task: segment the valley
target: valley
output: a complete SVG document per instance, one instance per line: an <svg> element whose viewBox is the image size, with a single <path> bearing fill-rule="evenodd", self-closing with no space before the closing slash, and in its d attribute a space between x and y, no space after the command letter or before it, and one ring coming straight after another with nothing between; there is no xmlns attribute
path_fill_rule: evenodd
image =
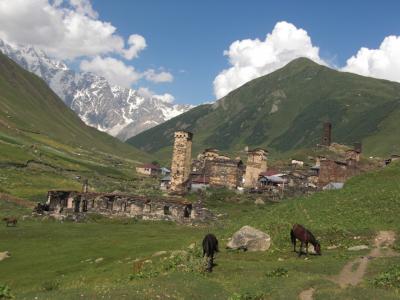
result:
<svg viewBox="0 0 400 300"><path fill-rule="evenodd" d="M400 291L399 273L400 255L400 190L399 135L397 124L400 84L333 70L304 58L295 59L281 69L249 82L212 104L200 105L136 136L125 143L88 125L50 89L45 81L0 53L0 219L5 222L0 225L0 299L225 299L234 300L279 299L398 299ZM316 255L311 244L309 256L294 253L289 231L295 223L303 224L312 231L322 248L322 255ZM250 226L268 236L268 244L263 244L263 251L255 251L249 246L228 248L234 234L245 226ZM207 233L214 233L220 242L212 273L206 271L202 240Z"/></svg>

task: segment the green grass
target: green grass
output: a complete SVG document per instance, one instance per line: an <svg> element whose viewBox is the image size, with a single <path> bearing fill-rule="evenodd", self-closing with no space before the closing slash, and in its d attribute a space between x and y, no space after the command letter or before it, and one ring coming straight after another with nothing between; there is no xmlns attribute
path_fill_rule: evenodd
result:
<svg viewBox="0 0 400 300"><path fill-rule="evenodd" d="M192 195L188 198L193 201L200 197L205 197L206 204L216 213L225 215L212 225L198 227L180 226L173 223L94 218L86 223L60 222L36 219L21 220L17 228L0 227L1 251L10 250L12 257L1 262L0 283L8 285L17 298L62 299L90 298L165 299L295 299L302 290L312 287L316 288L315 299L397 299L400 291L397 286L381 288L372 282L377 278L392 280L394 272L389 266L400 263L400 258L379 258L371 261L365 278L359 286L342 290L327 278L337 274L348 261L366 253L345 250L350 246L362 244L371 244L378 230L392 230L400 234L400 224L397 220L400 207L400 164L394 164L387 168L351 179L343 190L318 193L308 197L286 200L282 203L256 206L251 196L241 196L225 190L213 190L204 196ZM196 254L201 240L206 232L214 232L219 239L221 251L216 258L217 265L212 274L204 274L191 267L196 265L197 258L188 262L150 256L157 251L187 250L191 243L197 243ZM270 251L256 253L229 251L223 249L229 237L243 225L251 225L270 234L273 242ZM292 251L288 235L291 223L302 223L312 230L321 242L323 255L298 258ZM0 217L12 214L22 216L29 212L9 203L0 202ZM138 274L135 259L153 261L141 267ZM337 245L338 249L328 250L330 245ZM96 258L103 258L102 262L94 263ZM397 240L396 249L400 246Z"/></svg>

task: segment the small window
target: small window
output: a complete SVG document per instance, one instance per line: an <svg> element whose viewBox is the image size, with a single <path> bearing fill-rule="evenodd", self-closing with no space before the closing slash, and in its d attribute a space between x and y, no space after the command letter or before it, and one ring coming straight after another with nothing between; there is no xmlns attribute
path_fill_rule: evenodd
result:
<svg viewBox="0 0 400 300"><path fill-rule="evenodd" d="M191 213L192 207L191 205L186 205L184 209L184 216L185 218L189 218Z"/></svg>
<svg viewBox="0 0 400 300"><path fill-rule="evenodd" d="M171 215L170 208L169 206L165 205L164 208L164 215Z"/></svg>

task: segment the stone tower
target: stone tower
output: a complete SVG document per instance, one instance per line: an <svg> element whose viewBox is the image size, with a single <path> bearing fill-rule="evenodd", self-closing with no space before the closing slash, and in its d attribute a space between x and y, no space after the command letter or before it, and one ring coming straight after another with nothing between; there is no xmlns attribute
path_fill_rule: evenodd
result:
<svg viewBox="0 0 400 300"><path fill-rule="evenodd" d="M328 122L325 122L323 126L323 130L322 145L327 146L329 147L331 144L331 136L332 124Z"/></svg>
<svg viewBox="0 0 400 300"><path fill-rule="evenodd" d="M357 142L355 143L354 144L354 150L359 153L362 153L362 144L361 142Z"/></svg>
<svg viewBox="0 0 400 300"><path fill-rule="evenodd" d="M258 182L258 180L260 173L266 171L267 169L267 157L268 153L266 150L262 149L256 149L248 151L248 157L244 181L244 187L250 188L252 187L256 187Z"/></svg>
<svg viewBox="0 0 400 300"><path fill-rule="evenodd" d="M183 131L178 131L174 133L175 142L174 140L173 154L171 168L171 184L170 191L176 193L184 193L187 191L191 169L191 156L192 140L193 134L189 132Z"/></svg>

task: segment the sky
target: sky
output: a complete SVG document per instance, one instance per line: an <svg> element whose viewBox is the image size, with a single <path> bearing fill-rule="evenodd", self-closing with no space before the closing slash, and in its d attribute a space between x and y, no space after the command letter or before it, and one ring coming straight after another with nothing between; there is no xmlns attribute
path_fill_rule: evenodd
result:
<svg viewBox="0 0 400 300"><path fill-rule="evenodd" d="M400 1L255 1L230 1L138 0L132 1L124 0L0 0L0 37L14 43L31 44L42 48L51 55L59 59L66 60L71 67L83 71L90 71L105 77L114 83L163 96L167 102L198 104L215 100L250 80L274 71L295 58L303 56L336 69L389 80L400 81Z"/></svg>

